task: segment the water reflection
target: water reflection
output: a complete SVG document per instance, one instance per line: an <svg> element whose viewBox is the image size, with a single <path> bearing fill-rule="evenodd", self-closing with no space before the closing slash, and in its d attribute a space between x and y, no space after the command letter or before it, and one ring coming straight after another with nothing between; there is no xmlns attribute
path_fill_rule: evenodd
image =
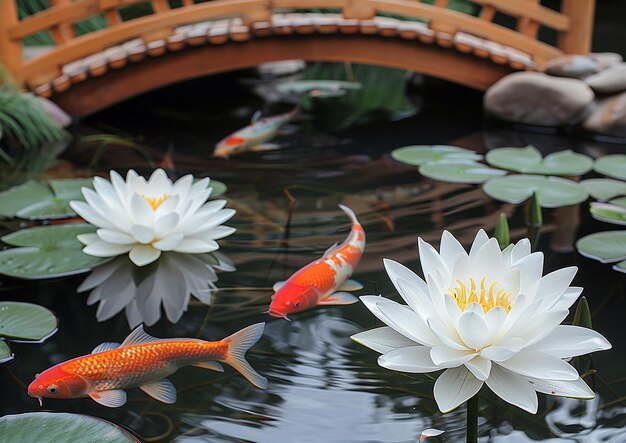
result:
<svg viewBox="0 0 626 443"><path fill-rule="evenodd" d="M163 253L156 262L144 267L136 267L126 255L118 258L94 269L78 288L78 292L91 291L87 300L88 306L99 302L96 314L97 320L101 322L109 319L125 309L127 321L131 329L143 323L149 326L154 324L162 317L161 305L168 320L173 323L179 322L182 314L186 311L192 295L205 304L210 304L218 277L216 271L234 272L235 267L229 258L218 252L203 254L187 254L175 252Z"/></svg>

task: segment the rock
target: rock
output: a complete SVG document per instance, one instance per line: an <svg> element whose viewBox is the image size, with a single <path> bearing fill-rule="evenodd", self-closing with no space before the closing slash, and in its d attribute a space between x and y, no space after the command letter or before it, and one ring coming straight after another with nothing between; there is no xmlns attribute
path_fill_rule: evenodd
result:
<svg viewBox="0 0 626 443"><path fill-rule="evenodd" d="M600 67L598 63L589 56L579 55L565 55L563 56L554 58L548 62L544 68L544 72L551 75L562 77L581 78L600 71Z"/></svg>
<svg viewBox="0 0 626 443"><path fill-rule="evenodd" d="M611 94L626 91L626 63L620 63L614 65L607 69L591 76L587 77L584 81L595 91L602 94Z"/></svg>
<svg viewBox="0 0 626 443"><path fill-rule="evenodd" d="M575 79L552 77L543 73L529 72L518 72L509 75L496 82L486 93L484 97L484 109L487 114L506 121L533 125L557 127L575 124L585 117L594 100L594 93L587 84L582 81Z"/></svg>
<svg viewBox="0 0 626 443"><path fill-rule="evenodd" d="M600 134L618 137L622 137L626 138L626 92L609 97L599 102L595 110L583 123L583 129Z"/></svg>
<svg viewBox="0 0 626 443"><path fill-rule="evenodd" d="M623 62L623 58L621 54L616 53L612 52L605 52L601 53L591 53L590 57L597 63L601 70Z"/></svg>

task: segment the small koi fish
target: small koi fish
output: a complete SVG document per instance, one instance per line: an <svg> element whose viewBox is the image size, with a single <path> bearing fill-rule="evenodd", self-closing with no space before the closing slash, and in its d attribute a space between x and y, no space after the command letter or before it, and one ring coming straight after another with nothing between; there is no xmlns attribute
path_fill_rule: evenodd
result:
<svg viewBox="0 0 626 443"><path fill-rule="evenodd" d="M354 291L364 288L361 284L349 278L360 259L365 247L365 233L354 213L351 209L343 205L338 205L351 220L352 226L349 235L343 243L331 246L320 259L306 265L295 273L285 281L277 282L273 288L275 292L268 311L270 315L287 319L288 314L300 312L318 305L339 305L355 303L359 300L355 296L343 291Z"/></svg>
<svg viewBox="0 0 626 443"><path fill-rule="evenodd" d="M275 137L278 133L281 127L293 119L299 112L299 108L297 107L289 112L268 117L261 117L261 112L257 111L253 116L249 125L231 134L218 142L213 155L216 157L227 158L230 156L252 151L262 151L279 149L278 145L265 142Z"/></svg>
<svg viewBox="0 0 626 443"><path fill-rule="evenodd" d="M264 322L247 327L236 333L220 341L212 342L189 338L162 339L153 337L145 332L141 324L121 343L105 342L95 348L90 355L78 357L56 365L37 375L34 381L28 386L28 394L42 402L42 398L70 399L88 396L100 404L109 407L119 407L126 403L127 395L123 389L138 387L155 399L168 404L175 403L177 395L176 389L166 377L174 373L181 367L189 365L219 371L224 371L219 361L229 364L253 384L262 389L267 388L267 379L256 372L245 358L245 353L263 336Z"/></svg>

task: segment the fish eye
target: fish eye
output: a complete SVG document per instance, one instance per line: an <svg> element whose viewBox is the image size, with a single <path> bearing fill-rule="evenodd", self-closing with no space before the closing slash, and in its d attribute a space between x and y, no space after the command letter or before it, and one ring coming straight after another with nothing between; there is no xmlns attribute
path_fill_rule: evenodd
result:
<svg viewBox="0 0 626 443"><path fill-rule="evenodd" d="M59 387L55 385L49 385L47 389L48 392L53 394L59 391Z"/></svg>
<svg viewBox="0 0 626 443"><path fill-rule="evenodd" d="M300 302L296 302L292 305L296 308L298 308L300 306Z"/></svg>

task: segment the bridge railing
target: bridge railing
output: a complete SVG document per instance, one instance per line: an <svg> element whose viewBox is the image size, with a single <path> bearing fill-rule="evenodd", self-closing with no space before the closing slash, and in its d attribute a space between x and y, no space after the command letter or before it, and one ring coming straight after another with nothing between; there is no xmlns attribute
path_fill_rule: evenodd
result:
<svg viewBox="0 0 626 443"><path fill-rule="evenodd" d="M340 10L345 18L368 20L379 14L393 14L407 19L425 21L433 31L452 35L462 32L523 51L531 56L537 65L563 53L587 53L590 48L595 0L562 0L560 12L541 5L540 0L471 0L479 12L476 16L453 10L448 7L448 0L434 0L434 4L423 3L417 0L215 0L199 3L189 0L182 0L181 4L173 8L168 0L63 0L51 0L50 8L22 20L18 19L15 0L0 0L0 59L17 79L33 88L50 81L59 75L64 65L132 39L141 38L147 43L170 36L177 26L218 19L238 17L247 25L270 20L272 13L288 10L323 9ZM23 59L23 39L42 32L49 32L57 46L51 51L28 60ZM73 31L76 23L97 15L103 16L108 24L106 28L79 36ZM124 21L120 15L120 9L139 3L149 3L153 12L148 15ZM540 27L550 28L558 33L558 45L553 46L537 39ZM503 16L511 17L516 25L508 28L496 21Z"/></svg>

